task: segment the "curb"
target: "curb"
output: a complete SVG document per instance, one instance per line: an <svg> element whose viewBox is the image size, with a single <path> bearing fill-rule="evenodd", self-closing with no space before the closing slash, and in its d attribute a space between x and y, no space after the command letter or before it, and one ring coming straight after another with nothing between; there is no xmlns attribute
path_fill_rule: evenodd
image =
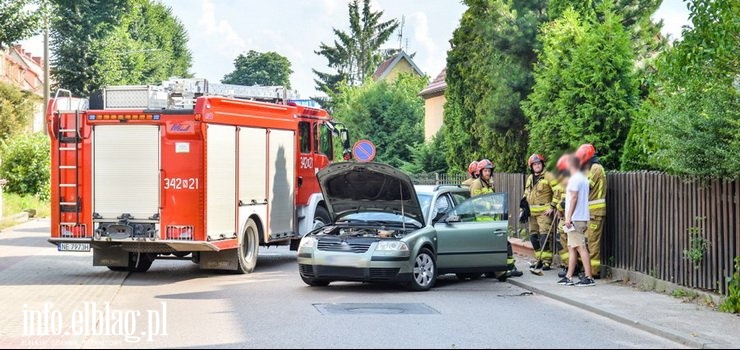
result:
<svg viewBox="0 0 740 350"><path fill-rule="evenodd" d="M510 278L506 281L516 286L547 297L579 308L610 319L623 324L681 344L696 348L722 348L721 344L698 341L694 338L681 335L673 331L649 322L630 319L578 301L552 293L516 280Z"/></svg>

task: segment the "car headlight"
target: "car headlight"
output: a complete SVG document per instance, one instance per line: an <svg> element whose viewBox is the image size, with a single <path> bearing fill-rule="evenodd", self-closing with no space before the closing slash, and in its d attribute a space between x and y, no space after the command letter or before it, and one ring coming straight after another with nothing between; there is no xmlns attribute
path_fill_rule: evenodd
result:
<svg viewBox="0 0 740 350"><path fill-rule="evenodd" d="M312 248L316 245L316 241L317 241L314 237L310 237L306 236L302 238L299 245L299 249L302 248Z"/></svg>
<svg viewBox="0 0 740 350"><path fill-rule="evenodd" d="M383 251L408 251L409 249L406 243L399 241L380 241L377 246L376 250Z"/></svg>

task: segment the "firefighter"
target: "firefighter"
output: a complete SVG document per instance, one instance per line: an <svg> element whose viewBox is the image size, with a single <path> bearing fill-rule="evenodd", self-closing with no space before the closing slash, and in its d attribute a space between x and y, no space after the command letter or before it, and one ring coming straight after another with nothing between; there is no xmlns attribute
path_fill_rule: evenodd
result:
<svg viewBox="0 0 740 350"><path fill-rule="evenodd" d="M477 167L479 177L471 184L471 197L495 192L495 188L493 185L491 177L494 165L489 159L484 159L479 161ZM507 266L508 270L506 273L508 277L517 277L522 276L523 273L516 268L512 247L507 238Z"/></svg>
<svg viewBox="0 0 740 350"><path fill-rule="evenodd" d="M600 250L601 238L605 221L606 211L606 200L607 182L605 168L599 163L594 146L590 144L582 144L576 152L576 156L580 161L583 169L589 181L589 208L590 220L585 234L591 261L592 272L594 276L600 275L600 267L601 259Z"/></svg>
<svg viewBox="0 0 740 350"><path fill-rule="evenodd" d="M568 164L568 155L562 155L559 159L556 165L558 173L557 184L553 189L553 202L557 202L555 217L562 220L565 216L565 199L568 177L569 179ZM569 254L567 246L567 235L563 229L563 225L557 224L557 231L559 235L559 243L560 247L559 254L561 261L561 267L565 270L563 270L561 278L565 276L565 272L568 268L563 264L569 260Z"/></svg>
<svg viewBox="0 0 740 350"><path fill-rule="evenodd" d="M493 168L493 163L487 159L483 159L477 163L476 169L478 173L478 178L473 180L470 186L470 192L472 197L484 194L491 193L495 192L491 179Z"/></svg>
<svg viewBox="0 0 740 350"><path fill-rule="evenodd" d="M522 199L524 206L528 207L530 215L529 220L529 226L530 240L536 255L539 255L541 250L541 256L536 256L538 262L534 269L550 270L550 266L552 262L552 251L546 251L549 244L545 240L552 224L552 217L558 204L553 195L554 189L558 183L554 176L550 172L545 170L545 158L539 154L532 154L528 160L528 165L531 171L525 182L524 195ZM545 249L541 249L544 245Z"/></svg>
<svg viewBox="0 0 740 350"><path fill-rule="evenodd" d="M473 182L477 179L479 174L477 169L478 163L477 161L474 161L469 164L468 170L469 178L462 182L462 185L469 186L471 186Z"/></svg>

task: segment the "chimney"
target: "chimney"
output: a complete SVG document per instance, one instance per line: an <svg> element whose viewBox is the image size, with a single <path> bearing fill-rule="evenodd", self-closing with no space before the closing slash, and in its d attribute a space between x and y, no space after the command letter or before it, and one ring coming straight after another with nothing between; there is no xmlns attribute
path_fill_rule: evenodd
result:
<svg viewBox="0 0 740 350"><path fill-rule="evenodd" d="M33 56L32 58L35 63L36 61L36 64L42 67L43 67L43 65L42 60L40 56Z"/></svg>

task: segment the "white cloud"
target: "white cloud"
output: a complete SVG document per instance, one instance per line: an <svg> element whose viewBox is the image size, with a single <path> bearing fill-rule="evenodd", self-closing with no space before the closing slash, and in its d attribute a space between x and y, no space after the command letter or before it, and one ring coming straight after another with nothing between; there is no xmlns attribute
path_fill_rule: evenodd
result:
<svg viewBox="0 0 740 350"><path fill-rule="evenodd" d="M414 36L414 44L420 45L423 49L420 53L423 54L424 60L423 66L427 69L436 69L437 66L443 65L445 52L440 50L434 39L430 36L429 27L429 23L427 15L421 12L415 12L408 17L411 19ZM437 72L425 72L429 75L433 76L437 74Z"/></svg>
<svg viewBox="0 0 740 350"><path fill-rule="evenodd" d="M204 0L202 3L202 11L199 20L200 29L204 30L204 34L214 39L213 41L216 45L219 54L233 59L238 54L246 50L249 44L251 44L251 40L247 41L240 36L228 21L217 19L215 6L211 0ZM190 32L200 33L200 31L191 29Z"/></svg>

